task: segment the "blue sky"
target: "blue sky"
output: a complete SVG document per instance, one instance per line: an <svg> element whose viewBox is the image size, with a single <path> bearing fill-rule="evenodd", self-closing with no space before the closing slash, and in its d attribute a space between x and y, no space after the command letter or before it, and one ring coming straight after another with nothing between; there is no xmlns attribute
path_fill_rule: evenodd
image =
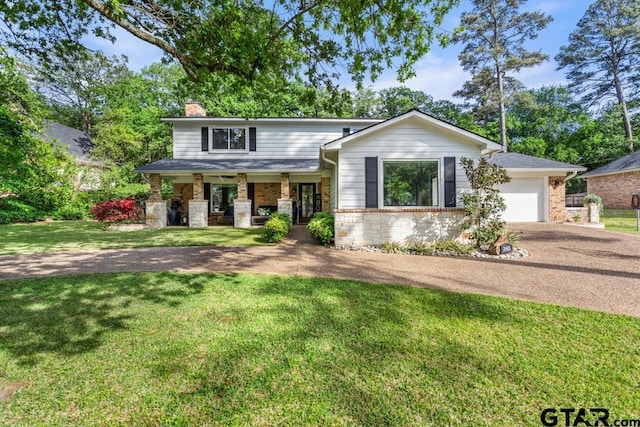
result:
<svg viewBox="0 0 640 427"><path fill-rule="evenodd" d="M545 30L541 31L538 38L530 43L529 49L540 49L549 56L550 60L537 67L526 70L516 77L528 87L532 88L548 85L565 83L564 72L555 70L557 65L553 59L558 52L561 46L567 44L569 36L591 2L584 0L529 0L524 6L524 10L538 10L552 16L553 20ZM452 97L452 93L460 88L470 76L461 69L457 57L462 48L456 44L443 49L435 43L431 50L416 66L416 77L403 83L397 82L393 71L384 72L376 82L367 84L378 90L403 84L414 90L421 90L437 99L448 99L457 102L462 101ZM92 40L91 47L100 49L108 53L127 56L132 69L137 70L161 59L162 53L156 48L131 36L123 30L115 31L119 41L115 44L102 40ZM445 19L441 29L449 31L457 26L461 12L470 9L470 1L464 0L459 7L451 11ZM341 84L349 88L354 88L350 81L346 80Z"/></svg>

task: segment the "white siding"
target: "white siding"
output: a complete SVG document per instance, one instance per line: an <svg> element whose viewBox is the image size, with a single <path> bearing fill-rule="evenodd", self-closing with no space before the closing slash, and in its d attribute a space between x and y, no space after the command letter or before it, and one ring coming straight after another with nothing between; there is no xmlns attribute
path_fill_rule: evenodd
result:
<svg viewBox="0 0 640 427"><path fill-rule="evenodd" d="M326 143L342 137L342 127L349 127L348 123L341 121L327 121L323 123L315 123L303 122L299 123L269 122L256 122L248 121L244 123L219 121L214 124L201 121L175 122L173 130L173 157L179 159L252 158L256 159L275 158L286 158L297 159L318 157L320 146ZM256 127L256 152L227 153L220 151L213 153L201 151L201 130L203 126L216 127ZM249 143L247 139L247 150Z"/></svg>
<svg viewBox="0 0 640 427"><path fill-rule="evenodd" d="M444 207L443 157L456 157L456 188L458 196L458 206L461 206L460 195L470 188L464 172L458 161L462 157L467 157L476 160L480 157L480 149L449 132L443 132L428 126L416 119L404 121L343 145L339 157L339 209L365 208L365 157L378 156L379 207L382 207L382 161L397 159L431 159L438 160L440 165L439 188L439 207Z"/></svg>

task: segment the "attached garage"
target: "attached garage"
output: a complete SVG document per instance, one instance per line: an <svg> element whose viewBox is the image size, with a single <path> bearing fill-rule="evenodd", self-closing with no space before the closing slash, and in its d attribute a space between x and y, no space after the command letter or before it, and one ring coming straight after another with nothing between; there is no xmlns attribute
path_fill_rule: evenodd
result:
<svg viewBox="0 0 640 427"><path fill-rule="evenodd" d="M529 178L513 178L511 182L500 186L501 191L507 207L502 218L508 222L542 222L546 220L546 212L545 179L542 177L531 177Z"/></svg>
<svg viewBox="0 0 640 427"><path fill-rule="evenodd" d="M567 220L567 213L565 205L565 181L575 176L578 172L587 170L584 167L530 156L517 153L508 153L500 152L490 156L489 163L504 167L511 178L510 182L499 187L505 200L507 207L502 218L508 222L562 222Z"/></svg>

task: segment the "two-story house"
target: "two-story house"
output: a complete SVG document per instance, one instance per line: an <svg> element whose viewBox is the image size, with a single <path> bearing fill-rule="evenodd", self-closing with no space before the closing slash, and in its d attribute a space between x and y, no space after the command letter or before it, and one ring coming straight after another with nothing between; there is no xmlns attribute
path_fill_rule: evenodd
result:
<svg viewBox="0 0 640 427"><path fill-rule="evenodd" d="M173 124L173 157L139 167L136 172L150 174L151 197L147 203L147 224L153 227L166 226L167 201L161 200L161 179L171 179L174 187L173 200L180 201L190 227L200 227L227 219L237 227L249 227L256 216L267 208L292 215L294 221L304 223L318 210L333 212L336 220L336 244L341 246L379 244L386 241L433 240L451 238L459 235L463 212L460 201L460 195L470 187L459 161L461 157L476 159L489 155L491 161L506 167L513 181L502 188L507 203L505 218L509 221L565 221L564 185L568 173L576 174L582 167L501 151L501 146L490 140L414 110L391 119L281 118L258 118L254 119L209 117L198 103L188 103L185 117L162 119Z"/></svg>

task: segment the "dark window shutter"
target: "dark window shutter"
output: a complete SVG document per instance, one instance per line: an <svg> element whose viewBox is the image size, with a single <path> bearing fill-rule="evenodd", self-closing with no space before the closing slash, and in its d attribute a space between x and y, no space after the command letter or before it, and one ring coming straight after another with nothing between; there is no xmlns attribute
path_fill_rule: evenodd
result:
<svg viewBox="0 0 640 427"><path fill-rule="evenodd" d="M204 183L204 198L208 203L208 216L212 215L211 214L211 184L209 183Z"/></svg>
<svg viewBox="0 0 640 427"><path fill-rule="evenodd" d="M444 207L456 207L456 178L455 174L456 164L456 157L444 157Z"/></svg>
<svg viewBox="0 0 640 427"><path fill-rule="evenodd" d="M365 157L365 208L378 208L378 157Z"/></svg>
<svg viewBox="0 0 640 427"><path fill-rule="evenodd" d="M255 215L255 203L253 202L255 199L255 183L247 183L247 185L248 199L252 201L252 215Z"/></svg>
<svg viewBox="0 0 640 427"><path fill-rule="evenodd" d="M208 151L209 149L208 127L202 127L201 130L201 151Z"/></svg>
<svg viewBox="0 0 640 427"><path fill-rule="evenodd" d="M351 129L347 127L348 128L343 128L342 132L343 136L347 136L351 133Z"/></svg>
<svg viewBox="0 0 640 427"><path fill-rule="evenodd" d="M256 140L256 128L254 127L250 127L249 130L249 150L252 151L256 151L257 147Z"/></svg>

